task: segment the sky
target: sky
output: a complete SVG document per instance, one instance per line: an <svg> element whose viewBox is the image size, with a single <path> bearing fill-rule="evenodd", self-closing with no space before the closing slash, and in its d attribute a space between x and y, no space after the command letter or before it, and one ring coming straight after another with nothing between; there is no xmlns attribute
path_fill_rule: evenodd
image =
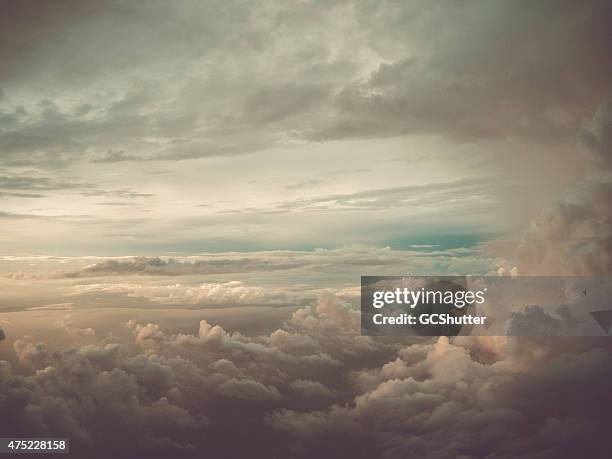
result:
<svg viewBox="0 0 612 459"><path fill-rule="evenodd" d="M361 336L359 323L360 275L612 275L612 14L608 1L477 1L373 0L151 1L4 0L0 24L0 433L70 438L78 457L220 457L515 458L607 457L612 348L606 337L551 339L521 337L387 338Z"/></svg>
<svg viewBox="0 0 612 459"><path fill-rule="evenodd" d="M609 32L599 2L544 2L536 6L502 1L434 4L427 2L261 2L257 8L246 8L244 2L149 2L139 6L123 2L61 2L42 6L27 2L7 2L1 24L0 163L0 197L3 231L0 250L7 255L153 255L232 251L329 249L356 244L405 250L412 245L439 245L445 248L472 246L491 239L513 238L581 172L575 149L577 131L610 96Z"/></svg>

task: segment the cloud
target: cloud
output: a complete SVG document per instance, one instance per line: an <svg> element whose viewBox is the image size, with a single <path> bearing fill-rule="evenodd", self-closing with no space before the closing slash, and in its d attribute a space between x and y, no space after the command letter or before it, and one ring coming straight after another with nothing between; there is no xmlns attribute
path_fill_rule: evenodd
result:
<svg viewBox="0 0 612 459"><path fill-rule="evenodd" d="M25 214L8 212L0 211L0 219L13 220L17 221L22 220L29 220L33 219L46 220L50 222L54 220L59 221L66 221L73 220L80 221L86 219L90 217L90 215L72 215L68 214L58 215L30 214Z"/></svg>
<svg viewBox="0 0 612 459"><path fill-rule="evenodd" d="M12 190L41 191L60 190L72 189L85 187L89 186L78 182L65 181L53 179L48 177L40 176L12 175L4 175L0 177L0 188Z"/></svg>
<svg viewBox="0 0 612 459"><path fill-rule="evenodd" d="M258 382L244 379L240 380L233 378L222 383L217 390L219 394L230 397L234 397L239 399L258 400L280 400L282 397L276 388L272 386L266 386Z"/></svg>
<svg viewBox="0 0 612 459"><path fill-rule="evenodd" d="M16 340L14 347L20 364L39 371L29 376L18 376L8 362L0 362L0 425L5 433L70 435L74 451L130 452L137 456L146 451L164 451L187 456L205 447L209 450L241 452L240 442L227 442L227 435L216 436L228 416L232 426L241 419L261 416L262 410L280 403L289 389L285 381L288 373L301 377L311 372L332 374L343 370L340 362L318 348L306 353L288 354L263 337L248 338L202 321L198 335L168 335L155 324L127 324L139 351L126 344L100 342L52 351L46 344L34 342L30 339ZM310 321L335 320L328 304L328 311L319 320L315 311ZM129 438L124 434L134 428L138 430L137 438ZM269 438L273 433L263 428L261 434ZM254 452L255 457L265 454L263 450ZM236 403L242 403L240 410L236 410Z"/></svg>
<svg viewBox="0 0 612 459"><path fill-rule="evenodd" d="M138 160L138 157L130 156L123 151L116 151L108 150L102 154L97 158L93 159L93 163L114 163L123 161L127 161Z"/></svg>
<svg viewBox="0 0 612 459"><path fill-rule="evenodd" d="M43 217L37 215L23 214L12 213L8 212L0 211L0 219L12 219L17 220L28 219L41 218Z"/></svg>
<svg viewBox="0 0 612 459"><path fill-rule="evenodd" d="M521 335L524 336L556 336L565 335L570 328L574 328L580 323L573 315L573 311L569 305L562 305L556 306L552 312L545 311L542 307L535 305L529 305L521 310L511 313L507 332L509 336Z"/></svg>
<svg viewBox="0 0 612 459"><path fill-rule="evenodd" d="M272 289L214 280L195 287L124 282L126 276L219 276L234 273L328 286L355 300L354 282L363 271L379 273L489 272L496 263L475 249L444 250L444 234L490 227L492 206L515 219L512 208L494 200L505 192L469 161L480 152L508 178L518 180L535 170L532 188L548 190L547 170L572 169L561 155L580 124L600 101L610 99L609 9L606 2L425 2L265 2L255 10L231 0L192 3L148 2L6 1L0 19L0 123L2 222L7 226L4 253L41 253L197 253L212 248L334 247L364 241L379 246L420 245L419 250L403 251L366 247L189 256L82 260L45 260L55 273L27 265L43 261L35 257L1 261L20 270L8 276L28 281L27 288L73 283L72 278L115 277L88 287L97 294L119 292L160 301L199 303L279 300ZM68 318L54 323L70 344L24 337L14 342L15 364L0 360L0 431L7 436L71 437L76 454L89 457L410 457L607 457L611 344L604 340L470 339L376 339L360 336L359 313L339 298L325 296L313 306L299 308L280 329L260 336L246 336L202 319L194 333L177 333L173 325L131 322L112 335L88 326L78 327ZM611 274L610 230L610 108L603 105L578 137L585 153L585 177L561 202L543 211L522 239L519 274ZM88 198L104 197L106 203L154 196L164 210L120 219L121 206L96 206L71 217ZM185 199L196 191L201 196L224 196L222 207L239 213L211 216ZM565 316L548 317L531 308L516 320L522 326L557 326ZM436 159L428 171L415 162L386 164L389 137L399 141L389 156ZM317 181L347 164L366 173L351 181ZM431 213L422 222L396 210L409 208L419 202ZM404 185L396 178L407 172L421 175L433 185ZM25 199L44 196L51 210L34 210ZM46 314L63 305L53 300L34 313ZM265 186L244 187L254 175L266 179ZM163 161L165 177L147 175ZM518 198L532 202L529 187ZM459 204L443 211L443 203Z"/></svg>
<svg viewBox="0 0 612 459"><path fill-rule="evenodd" d="M148 257L138 257L128 260L108 260L90 265L78 271L58 274L63 277L81 277L135 274L158 275L212 274L269 270L285 270L303 266L303 262L282 257L258 257L250 255L238 255L231 258L213 257L202 260L178 260L174 258Z"/></svg>
<svg viewBox="0 0 612 459"><path fill-rule="evenodd" d="M17 278L84 278L140 275L145 276L164 276L215 275L241 273L281 273L288 276L311 276L323 272L341 276L348 276L347 281L372 269L387 270L386 272L434 272L444 267L450 272L490 272L493 268L492 261L483 256L478 249L456 248L446 249L433 247L429 248L421 247L417 250L394 250L389 247L382 248L360 245L331 249L320 248L310 251L273 250L243 253L237 252L227 252L179 257L118 257L114 258L96 257L36 257L24 256L0 257L1 262L20 264L36 263L44 268L44 273L29 273L22 270L6 276ZM59 271L58 267L66 264L83 266L77 269Z"/></svg>
<svg viewBox="0 0 612 459"><path fill-rule="evenodd" d="M321 383L317 381L307 380L297 380L290 383L289 386L297 392L307 398L329 398L334 396L334 392L326 387Z"/></svg>
<svg viewBox="0 0 612 459"><path fill-rule="evenodd" d="M484 365L472 359L467 349L453 345L445 338L440 338L436 344L415 344L400 351L392 372L388 363L381 371L362 371L358 377L368 381L364 391L349 405L335 405L324 410L305 412L282 409L269 414L267 418L271 425L291 435L294 454L317 453L347 454L348 450L360 457L359 449L370 446L378 457L403 457L415 455L434 458L451 457L554 457L586 451L597 457L603 457L606 447L603 438L603 412L589 402L583 403L583 388L574 387L576 379L569 373L580 374L579 380L595 381L595 398L606 405L609 399L599 385L609 377L609 371L600 369L610 361L610 354L600 349L577 355L566 355L533 369L533 373L517 373L505 362ZM350 438L354 441L353 448L333 444L339 438ZM552 393L549 388L563 386L562 394ZM540 393L551 394L546 399L539 398Z"/></svg>
<svg viewBox="0 0 612 459"><path fill-rule="evenodd" d="M489 139L517 138L551 142L570 139L585 113L578 105L582 100L592 109L611 95L602 75L610 76L612 68L605 57L609 52L603 17L609 18L610 12L602 1L585 4L543 5L535 11L526 5L495 3L483 8L479 4L459 5L447 2L439 9L418 1L391 7L381 2L358 8L358 17L367 32L372 48L387 54L379 65L365 77L348 84L335 93L328 116L319 125L306 130L308 139L323 140L363 137L396 136L409 133L433 133L468 142ZM557 78L562 69L568 73L566 78ZM524 46L530 46L530 54L524 54ZM565 52L558 52L561 42ZM445 23L443 31L438 27Z"/></svg>
<svg viewBox="0 0 612 459"><path fill-rule="evenodd" d="M28 198L42 198L46 196L42 194L30 193L22 193L4 192L0 192L0 197L7 197Z"/></svg>
<svg viewBox="0 0 612 459"><path fill-rule="evenodd" d="M179 284L161 285L113 283L101 284L96 283L79 285L75 286L72 294L77 296L86 295L112 294L119 293L135 298L145 298L152 302L167 305L173 304L180 305L225 306L248 305L278 305L299 304L314 299L312 294L298 294L292 293L288 290L265 288L258 286L247 285L239 281L231 281L222 283L205 283L198 286L186 286Z"/></svg>
<svg viewBox="0 0 612 459"><path fill-rule="evenodd" d="M478 6L445 2L441 9L419 0L392 6L382 2L357 3L336 1L321 9L318 2L293 4L271 1L261 10L246 13L239 2L210 0L204 5L175 5L156 2L145 5L103 4L64 2L65 8L41 7L32 16L24 5L9 1L2 26L0 56L6 64L0 75L6 83L0 117L5 164L58 168L82 161L103 164L134 161L173 160L240 155L282 146L295 139L315 141L414 134L434 134L465 141L511 138L557 141L571 137L583 115L611 94L607 83L611 72L606 26L609 15L604 1L542 5L536 10L521 4ZM70 92L66 97L35 89L46 85ZM17 87L30 88L24 96L11 90ZM38 86L27 85L35 77ZM156 140L145 145L143 139Z"/></svg>
<svg viewBox="0 0 612 459"><path fill-rule="evenodd" d="M53 178L37 175L14 174L12 175L0 175L0 197L27 198L39 198L46 197L53 192L72 193L87 197L98 196L127 199L148 198L155 196L150 193L143 193L134 191L128 188L111 190L102 190L97 188L92 184L76 181L70 178L66 179ZM40 192L46 192L44 195Z"/></svg>
<svg viewBox="0 0 612 459"><path fill-rule="evenodd" d="M74 345L57 348L26 338L15 341L14 349L21 365L36 372L21 374L7 362L0 362L0 425L6 434L70 436L74 452L96 451L104 456L127 451L133 458L161 452L181 457L196 457L204 451L241 457L269 457L273 451L287 457L405 457L414 453L426 457L552 457L584 450L592 457L603 457L606 409L611 405L607 392L611 365L609 347L604 341L584 342L572 350L569 340L557 347L523 339L460 338L454 339L376 339L359 335L359 313L335 297L325 297L313 306L299 309L283 327L267 335L248 337L202 320L197 334L169 333L157 324L127 324L128 337L89 335L89 344L76 344L86 337L73 333ZM235 441L244 428L257 443ZM531 363L521 358L529 347L534 352ZM585 383L591 388L588 398L584 394Z"/></svg>
<svg viewBox="0 0 612 459"><path fill-rule="evenodd" d="M73 253L146 254L211 250L331 247L360 241L383 246L404 238L406 213L436 210L437 216L425 215L418 226L421 235L431 233L431 225L453 232L486 228L486 235L517 225L512 206L525 193L533 207L574 168L557 157L556 150L565 151L581 120L610 95L607 28L608 9L603 1L541 5L536 11L522 4L460 5L445 1L440 9L420 0L405 3L332 1L323 9L319 1L290 4L273 0L257 11L245 11L241 2L210 0L201 5L175 5L157 1L141 5L60 2L64 7L38 7L35 14L14 0L7 3L1 29L0 55L3 59L0 119L3 177L35 176L33 168L57 186L85 176L93 190L147 188L133 193L156 196L136 210L117 198L94 202L80 187L32 191L44 182L25 184L24 190L0 189L5 212L27 215L36 213L24 198L47 195L46 206L78 208L99 218L87 225L62 223L27 237L11 228L5 251L20 246L41 254L59 249L54 235L65 234L64 249ZM445 190L413 190L404 186L413 174ZM227 200L203 211L198 193ZM553 157L560 172L533 173ZM376 229L364 213L387 211ZM495 176L500 170L519 191L512 193ZM367 171L357 177L336 174L349 163L353 171ZM448 183L458 176L472 182L451 190ZM166 175L151 178L161 161ZM492 177L488 185L475 183L482 176ZM252 178L265 181L265 186L253 185ZM497 219L497 207L507 219ZM529 174L528 188L521 182ZM446 203L463 209L443 208ZM427 161L394 161L418 158Z"/></svg>
<svg viewBox="0 0 612 459"><path fill-rule="evenodd" d="M94 189L92 190L86 190L79 193L84 196L101 196L105 197L126 198L130 199L141 198L149 198L155 196L154 194L137 192L130 189L118 189L109 191L105 190Z"/></svg>
<svg viewBox="0 0 612 459"><path fill-rule="evenodd" d="M492 180L482 179L473 180L469 179L461 179L446 183L432 183L425 185L412 185L363 191L355 193L324 196L308 199L280 202L276 208L288 211L299 210L332 210L336 209L343 210L367 209L376 210L413 206L434 206L451 202L456 205L468 201L495 201L495 191L492 186Z"/></svg>
<svg viewBox="0 0 612 459"><path fill-rule="evenodd" d="M519 270L520 274L539 273L551 274L566 273L581 275L609 275L612 271L612 235L610 224L612 217L609 204L612 193L612 106L603 104L595 114L590 124L580 131L579 138L584 158L585 175L560 201L548 207L544 208L525 233L518 251L519 261Z"/></svg>

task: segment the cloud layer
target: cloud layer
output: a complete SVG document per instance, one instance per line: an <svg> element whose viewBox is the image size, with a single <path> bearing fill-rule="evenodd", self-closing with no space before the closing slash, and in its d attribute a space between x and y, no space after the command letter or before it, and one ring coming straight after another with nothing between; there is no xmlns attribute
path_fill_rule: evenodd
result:
<svg viewBox="0 0 612 459"><path fill-rule="evenodd" d="M523 226L540 206L572 178L576 161L572 152L576 130L610 94L609 6L604 0L548 2L536 6L498 1L457 5L450 0L435 6L426 1L313 1L293 3L267 0L256 9L245 8L242 2L209 0L196 5L154 1L134 6L122 1L99 2L63 0L48 6L29 1L7 1L0 24L0 149L0 216L9 236L0 241L0 249L10 254L143 254L328 247L358 243L405 248L411 244L439 244L453 234L470 234L481 240L508 234Z"/></svg>
<svg viewBox="0 0 612 459"><path fill-rule="evenodd" d="M15 341L18 369L5 361L0 363L0 427L8 435L70 436L74 451L96 457L174 454L178 457L230 454L234 457L269 457L274 454L288 457L404 457L415 454L427 457L555 457L580 454L604 458L607 411L612 407L608 389L612 365L608 344L603 341L584 342L572 351L567 340L563 350L537 342L485 339L448 338L402 340L376 339L359 336L359 315L346 304L334 297L322 298L315 306L299 309L283 327L267 335L248 337L202 321L197 334L167 334L159 325L128 323L126 341L72 333L73 339L90 339L90 343L57 349L29 338ZM537 353L532 362L524 359L529 346Z"/></svg>
<svg viewBox="0 0 612 459"><path fill-rule="evenodd" d="M358 315L354 307L356 281L361 274L488 273L611 275L612 119L610 6L605 0L521 2L492 1L263 1L249 9L243 1L165 2L7 0L0 18L0 191L1 312L8 314L0 330L0 431L5 436L70 437L75 454L86 457L406 458L508 458L609 457L612 357L609 340L505 338L406 339L362 337ZM202 317L209 306L285 305L296 311L282 326L262 334L241 333ZM522 238L517 261L483 255L483 242L518 235L544 203L558 201L542 211ZM534 307L518 318L525 327L548 320ZM190 332L178 330L178 310L190 309ZM574 179L579 168L581 179L559 202L554 196ZM72 319L80 311L99 319L84 325ZM156 320L128 320L137 317L139 307ZM109 325L97 305L111 311L113 324ZM577 131L583 156L573 154ZM312 302L314 293L337 292ZM45 330L32 338L35 322Z"/></svg>

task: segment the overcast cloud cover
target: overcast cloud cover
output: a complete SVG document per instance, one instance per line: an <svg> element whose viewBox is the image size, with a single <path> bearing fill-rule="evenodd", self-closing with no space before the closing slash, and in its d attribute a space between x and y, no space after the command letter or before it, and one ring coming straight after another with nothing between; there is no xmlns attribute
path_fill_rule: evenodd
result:
<svg viewBox="0 0 612 459"><path fill-rule="evenodd" d="M575 137L581 125L610 97L609 18L606 2L487 2L447 3L375 1L353 2L261 2L254 8L237 1L177 2L55 2L5 1L1 24L0 163L1 218L7 234L0 242L5 253L66 255L188 253L213 250L298 249L365 243L405 249L410 243L429 244L432 237L450 246L462 245L452 235L475 242L521 230L544 204L575 178L580 163L575 154Z"/></svg>
<svg viewBox="0 0 612 459"><path fill-rule="evenodd" d="M0 435L69 436L78 457L151 457L406 458L508 458L609 457L612 351L609 339L458 338L408 339L360 337L358 276L415 274L612 275L612 44L610 4L604 0L520 2L500 1L260 1L144 2L7 0L0 16L0 425Z"/></svg>

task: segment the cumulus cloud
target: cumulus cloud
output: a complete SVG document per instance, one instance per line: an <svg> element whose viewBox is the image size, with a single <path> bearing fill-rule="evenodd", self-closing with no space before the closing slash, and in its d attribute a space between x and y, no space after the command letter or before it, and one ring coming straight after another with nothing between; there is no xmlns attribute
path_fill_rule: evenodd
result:
<svg viewBox="0 0 612 459"><path fill-rule="evenodd" d="M380 372L361 370L357 377L363 381L364 389L350 405L335 405L324 410L305 412L282 409L269 414L267 418L269 424L290 434L296 442L292 447L296 454L333 452L341 454L347 450L333 442L339 438L352 438L356 443L350 453L363 458L370 454L389 458L415 456L436 458L453 457L562 457L587 451L595 457L604 457L605 414L592 403L583 403L583 388L576 386L570 372L580 372L580 380L593 378L596 399L609 407L610 402L601 385L610 375L609 369L602 371L600 365L609 365L610 354L602 350L594 350L583 355L567 355L533 369L529 376L514 371L508 363L502 362L485 365L474 360L466 349L452 344L445 338L441 338L434 344L415 344L399 351L397 360L384 366ZM543 400L538 397L540 391L550 394L550 387L562 386L561 393ZM555 402L563 406L555 409Z"/></svg>
<svg viewBox="0 0 612 459"><path fill-rule="evenodd" d="M211 448L215 451L244 453L240 444L227 443L239 423L248 420L249 430L259 429L266 439L275 433L251 423L295 392L288 384L296 378L305 379L307 374L319 374L330 380L341 381L343 353L333 349L278 346L267 336L249 338L203 321L197 335L168 335L156 324L127 324L133 335L132 343L97 343L54 350L29 338L17 340L14 346L20 365L36 371L29 376L19 376L8 362L0 363L0 423L4 433L21 434L67 435L73 440L74 449L104 456L113 452L140 454L146 451L164 451L182 455ZM307 309L292 321L297 328L308 317L309 327L330 326L329 322L339 320L336 326L343 326L346 306L338 301L339 313L334 315L331 303L323 307L320 313ZM124 433L138 429L137 438L129 439ZM297 341L302 340L298 332L286 332L288 341L295 333ZM354 328L343 339L349 345ZM254 451L255 457L264 457L265 451ZM310 389L321 387L310 381Z"/></svg>
<svg viewBox="0 0 612 459"><path fill-rule="evenodd" d="M584 158L585 175L572 189L568 191L562 200L542 210L541 214L535 219L524 235L518 252L520 264L519 269L521 274L537 273L546 274L567 273L581 275L609 275L612 271L612 234L610 224L612 217L610 202L612 195L612 106L608 104L600 107L593 117L592 121L580 131L579 138Z"/></svg>
<svg viewBox="0 0 612 459"><path fill-rule="evenodd" d="M325 386L321 383L317 381L307 380L297 380L290 383L289 386L298 393L308 398L330 398L334 396L334 392Z"/></svg>
<svg viewBox="0 0 612 459"><path fill-rule="evenodd" d="M328 296L311 307L301 308L284 326L268 335L248 337L202 320L197 334L170 334L157 324L127 323L128 341L94 339L90 344L56 349L27 337L14 342L19 367L0 361L0 426L7 435L70 436L74 452L103 457L129 453L133 458L162 452L180 457L198 457L202 452L237 457L269 457L272 453L287 457L405 457L412 454L427 457L553 457L586 450L590 457L603 457L607 409L612 405L607 389L612 363L605 343L555 353L537 353L530 364L515 358L518 354L509 337L496 343L489 339L377 339L359 336L359 314L344 302ZM589 397L584 396L584 382L589 384ZM246 433L258 442L244 442Z"/></svg>
<svg viewBox="0 0 612 459"><path fill-rule="evenodd" d="M220 385L217 390L219 394L240 399L255 400L278 400L282 398L278 390L273 386L266 386L263 384L255 381L242 379L242 380L231 378Z"/></svg>

